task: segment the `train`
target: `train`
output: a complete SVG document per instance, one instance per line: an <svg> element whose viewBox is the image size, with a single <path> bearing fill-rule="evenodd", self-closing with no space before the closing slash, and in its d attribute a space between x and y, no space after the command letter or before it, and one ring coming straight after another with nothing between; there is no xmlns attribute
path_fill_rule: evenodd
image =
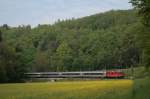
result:
<svg viewBox="0 0 150 99"><path fill-rule="evenodd" d="M103 71L85 71L69 72L37 72L25 73L26 77L31 78L49 78L54 79L63 78L61 79L66 78L124 78L125 76L125 74L121 71L112 70L106 71L107 70Z"/></svg>

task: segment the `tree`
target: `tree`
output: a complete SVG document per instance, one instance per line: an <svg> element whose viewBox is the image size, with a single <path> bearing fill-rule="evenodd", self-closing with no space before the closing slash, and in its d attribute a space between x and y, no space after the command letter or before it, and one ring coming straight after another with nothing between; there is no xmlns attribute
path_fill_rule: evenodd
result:
<svg viewBox="0 0 150 99"><path fill-rule="evenodd" d="M2 32L0 30L0 82L4 82L7 81L6 71L4 65L4 63L2 59L3 58L2 53L2 46L3 48L2 41Z"/></svg>
<svg viewBox="0 0 150 99"><path fill-rule="evenodd" d="M2 32L0 30L0 42L2 42Z"/></svg>
<svg viewBox="0 0 150 99"><path fill-rule="evenodd" d="M0 83L9 82L18 82L22 81L22 80L24 77L24 73L26 69L22 63L21 58L15 51L12 47L8 46L3 40L2 36L2 32L0 32L0 39L1 37L0 46Z"/></svg>
<svg viewBox="0 0 150 99"><path fill-rule="evenodd" d="M150 0L131 0L131 2L136 9L138 10L139 14L142 18L143 24L146 26L150 26Z"/></svg>
<svg viewBox="0 0 150 99"><path fill-rule="evenodd" d="M65 42L62 42L59 46L56 51L56 54L58 58L58 66L59 70L64 70L62 71L66 70L66 71L70 69L71 69L72 61L72 51L68 44L66 43L68 42L63 41Z"/></svg>
<svg viewBox="0 0 150 99"><path fill-rule="evenodd" d="M41 72L50 71L50 66L48 57L47 53L43 53L38 51L34 61L34 66L32 71Z"/></svg>
<svg viewBox="0 0 150 99"><path fill-rule="evenodd" d="M141 21L143 24L143 26L141 26L141 32L139 33L138 34L139 39L140 37L141 46L143 50L142 60L144 65L146 66L146 68L150 67L150 0L131 0L131 2L135 8L136 9L138 10L139 14L140 17L142 18Z"/></svg>
<svg viewBox="0 0 150 99"><path fill-rule="evenodd" d="M7 24L3 24L3 28L7 30L9 29L9 26Z"/></svg>

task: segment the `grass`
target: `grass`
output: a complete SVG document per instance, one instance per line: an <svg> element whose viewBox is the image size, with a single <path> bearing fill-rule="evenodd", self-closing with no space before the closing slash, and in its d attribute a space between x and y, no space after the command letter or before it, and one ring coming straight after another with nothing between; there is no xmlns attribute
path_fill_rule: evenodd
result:
<svg viewBox="0 0 150 99"><path fill-rule="evenodd" d="M134 99L150 99L150 78L149 77L142 79L138 79L134 81L133 90L133 95Z"/></svg>
<svg viewBox="0 0 150 99"><path fill-rule="evenodd" d="M74 81L66 82L68 81L62 82L56 82L38 83L32 83L14 84L1 84L0 87L0 99L128 99L132 97L132 91L133 81L131 80L102 80L100 81Z"/></svg>

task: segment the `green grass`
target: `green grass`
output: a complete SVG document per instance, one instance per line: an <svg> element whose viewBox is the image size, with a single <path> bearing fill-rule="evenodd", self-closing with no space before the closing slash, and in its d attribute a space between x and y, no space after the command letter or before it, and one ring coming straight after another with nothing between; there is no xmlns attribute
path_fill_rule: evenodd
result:
<svg viewBox="0 0 150 99"><path fill-rule="evenodd" d="M150 78L149 77L142 79L138 79L134 81L133 90L133 95L134 99L150 99Z"/></svg>
<svg viewBox="0 0 150 99"><path fill-rule="evenodd" d="M100 81L79 81L61 82L34 83L14 84L4 84L0 85L0 99L127 99L131 98L132 94L131 95L132 91L133 81L129 80L104 80Z"/></svg>

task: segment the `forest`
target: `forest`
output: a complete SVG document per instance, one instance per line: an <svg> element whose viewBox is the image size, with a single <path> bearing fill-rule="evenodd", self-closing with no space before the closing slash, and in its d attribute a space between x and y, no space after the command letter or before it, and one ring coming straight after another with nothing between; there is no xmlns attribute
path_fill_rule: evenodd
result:
<svg viewBox="0 0 150 99"><path fill-rule="evenodd" d="M23 81L24 73L29 72L37 72L60 71L90 71L107 69L120 68L128 68L132 66L140 66L142 65L146 67L149 65L147 58L143 59L143 57L148 57L142 49L146 46L142 46L139 34L142 33L147 33L148 29L144 29L143 25L140 21L141 17L137 16L137 9L131 9L129 10L112 10L104 13L100 13L93 15L81 18L75 19L74 18L67 20L59 20L52 25L43 25L39 24L39 25L35 27L31 27L30 25L21 25L17 27L11 27L7 24L3 24L0 28L0 82L16 82Z"/></svg>

